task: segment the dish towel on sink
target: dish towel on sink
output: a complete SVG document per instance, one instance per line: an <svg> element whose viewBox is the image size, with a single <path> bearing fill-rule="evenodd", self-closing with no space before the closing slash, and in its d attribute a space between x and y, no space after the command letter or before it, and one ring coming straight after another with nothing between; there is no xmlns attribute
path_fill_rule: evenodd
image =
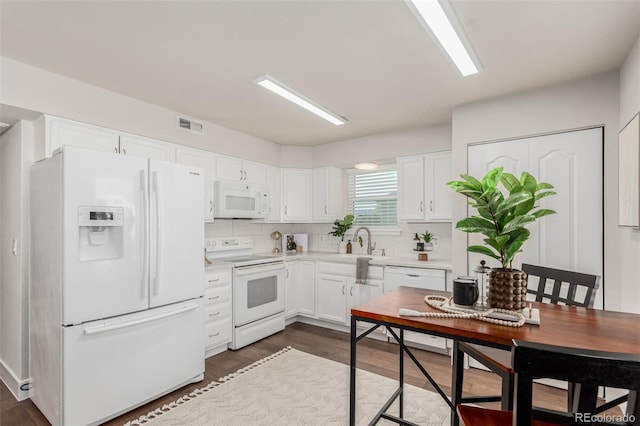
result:
<svg viewBox="0 0 640 426"><path fill-rule="evenodd" d="M355 284L366 284L368 273L369 262L371 258L367 257L358 257L356 263L356 279Z"/></svg>

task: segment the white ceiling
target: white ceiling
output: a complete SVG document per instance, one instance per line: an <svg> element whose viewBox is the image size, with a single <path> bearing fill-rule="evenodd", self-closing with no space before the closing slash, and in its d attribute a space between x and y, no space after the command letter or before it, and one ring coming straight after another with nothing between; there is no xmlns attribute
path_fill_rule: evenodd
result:
<svg viewBox="0 0 640 426"><path fill-rule="evenodd" d="M479 75L462 78L430 38L402 0L362 1L309 0L305 1L54 1L0 1L0 54L11 58L138 99L281 144L314 145L400 129L416 128L450 121L453 106L516 91L525 90L619 69L640 34L640 0L521 1L452 1L452 5L485 68ZM253 78L267 73L350 121L345 125L335 127L252 83Z"/></svg>

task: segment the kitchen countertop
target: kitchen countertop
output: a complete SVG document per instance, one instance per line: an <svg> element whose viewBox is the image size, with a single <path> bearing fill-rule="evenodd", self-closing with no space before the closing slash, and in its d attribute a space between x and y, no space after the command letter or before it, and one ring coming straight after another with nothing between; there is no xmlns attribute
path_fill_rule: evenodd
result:
<svg viewBox="0 0 640 426"><path fill-rule="evenodd" d="M280 257L291 260L299 259L341 263L353 263L355 264L357 257L371 257L370 265L411 267L429 269L439 269L452 270L452 263L451 259L436 259L425 261L417 261L417 253L415 257L399 256L380 256L378 255L370 256L363 254L340 254L333 252L310 251L299 253L293 252L289 253L285 252L278 255L271 253L256 253L264 256L272 255L275 257Z"/></svg>

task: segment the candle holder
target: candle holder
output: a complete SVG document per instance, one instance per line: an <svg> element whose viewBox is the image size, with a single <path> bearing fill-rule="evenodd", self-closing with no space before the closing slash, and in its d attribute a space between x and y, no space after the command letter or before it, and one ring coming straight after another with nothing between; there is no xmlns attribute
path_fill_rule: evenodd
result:
<svg viewBox="0 0 640 426"><path fill-rule="evenodd" d="M482 260L479 265L474 268L474 272L476 273L477 280L480 285L480 294L478 299L474 306L475 309L481 311L485 311L489 309L489 307L486 303L485 294L485 287L488 280L488 276L491 269L490 267L486 266L486 261Z"/></svg>

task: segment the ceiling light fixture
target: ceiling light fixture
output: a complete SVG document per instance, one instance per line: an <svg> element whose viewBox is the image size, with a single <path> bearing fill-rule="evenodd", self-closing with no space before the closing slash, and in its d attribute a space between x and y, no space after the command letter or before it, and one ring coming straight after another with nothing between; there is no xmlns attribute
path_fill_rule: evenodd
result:
<svg viewBox="0 0 640 426"><path fill-rule="evenodd" d="M441 1L435 0L405 0L406 3L416 16L421 23L435 39L453 62L464 77L478 73L482 68L481 64L462 28L449 2L445 0Z"/></svg>
<svg viewBox="0 0 640 426"><path fill-rule="evenodd" d="M279 95L305 109L330 122L335 125L342 125L348 122L346 119L320 106L267 74L265 75L254 79L253 82Z"/></svg>
<svg viewBox="0 0 640 426"><path fill-rule="evenodd" d="M355 168L361 170L374 170L378 168L378 164L374 163L366 162L362 162L364 163L359 163L354 165Z"/></svg>

